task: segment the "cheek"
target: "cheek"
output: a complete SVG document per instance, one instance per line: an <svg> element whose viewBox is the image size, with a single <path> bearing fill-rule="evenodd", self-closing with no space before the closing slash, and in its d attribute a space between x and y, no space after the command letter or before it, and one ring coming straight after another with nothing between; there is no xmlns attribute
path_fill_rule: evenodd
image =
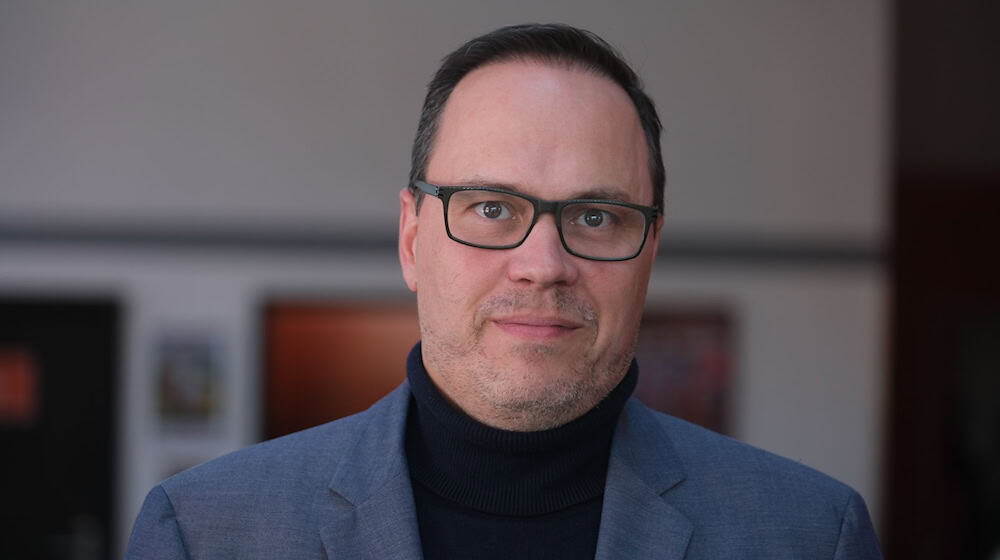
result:
<svg viewBox="0 0 1000 560"><path fill-rule="evenodd" d="M600 318L601 336L617 338L637 327L643 311L648 276L634 270L630 269L618 271L604 271L590 276L588 280L592 288L590 292L598 308Z"/></svg>
<svg viewBox="0 0 1000 560"><path fill-rule="evenodd" d="M433 242L420 246L417 266L422 283L418 286L417 295L424 313L435 316L443 328L454 328L463 323L474 320L475 310L485 297L492 293L502 275L492 252L465 246L448 239L442 228L440 232L441 243Z"/></svg>

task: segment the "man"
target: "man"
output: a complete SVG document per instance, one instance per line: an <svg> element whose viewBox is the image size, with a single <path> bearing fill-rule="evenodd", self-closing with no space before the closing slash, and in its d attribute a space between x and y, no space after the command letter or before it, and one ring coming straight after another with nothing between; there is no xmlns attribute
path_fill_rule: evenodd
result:
<svg viewBox="0 0 1000 560"><path fill-rule="evenodd" d="M634 74L608 45L591 33L558 24L507 27L473 40L449 55L430 84L414 147L410 186L401 192L399 253L404 279L417 296L422 341L407 358L407 382L361 414L249 448L168 479L151 491L133 529L128 555L134 558L880 558L879 550L863 501L853 490L817 472L648 409L630 397L638 374L632 355L662 219L664 177L656 112Z"/></svg>

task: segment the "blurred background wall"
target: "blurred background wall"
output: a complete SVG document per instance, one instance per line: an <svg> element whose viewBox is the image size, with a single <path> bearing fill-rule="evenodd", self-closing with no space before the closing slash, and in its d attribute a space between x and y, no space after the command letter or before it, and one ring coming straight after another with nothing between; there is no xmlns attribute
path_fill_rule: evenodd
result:
<svg viewBox="0 0 1000 560"><path fill-rule="evenodd" d="M174 471L259 440L263 430L262 316L267 305L275 300L411 301L398 272L394 243L400 190L406 182L410 145L426 83L442 55L470 37L505 24L527 21L562 21L594 30L617 46L638 69L661 113L667 173L666 222L648 297L650 308L723 310L733 320L735 339L730 434L822 470L859 489L881 528L887 523L883 506L890 304L886 264L890 225L893 13L886 1L806 2L795 1L545 2L512 1L480 5L442 0L413 3L371 1L39 2L0 2L0 299L7 301L103 301L118 306L118 364L113 386L111 522L106 530L89 529L86 520L64 530L67 539L101 541L92 550L119 551L146 490ZM191 413L207 423L164 422L175 411L162 386L171 359L210 371L209 403ZM82 420L55 415L51 430ZM82 367L75 376L98 375Z"/></svg>

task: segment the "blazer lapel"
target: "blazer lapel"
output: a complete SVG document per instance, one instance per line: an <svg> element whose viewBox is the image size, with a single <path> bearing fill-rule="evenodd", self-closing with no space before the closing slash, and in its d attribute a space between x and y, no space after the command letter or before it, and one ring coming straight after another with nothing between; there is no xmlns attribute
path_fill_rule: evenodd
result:
<svg viewBox="0 0 1000 560"><path fill-rule="evenodd" d="M409 399L409 385L404 383L358 418L358 436L353 444L344 446L343 460L339 462L330 483L324 509L327 520L320 531L328 558L355 558L419 560L422 555L415 509L403 442ZM633 398L621 415L612 445L596 556L597 560L628 559L682 560L693 529L691 522L665 499L670 489L684 480L684 473L669 439L651 412Z"/></svg>
<svg viewBox="0 0 1000 560"><path fill-rule="evenodd" d="M359 435L353 446L345 446L343 459L338 465L329 485L328 520L321 529L321 536L328 558L356 558L418 560L422 557L417 520L403 442L410 395L409 385L405 382L363 414L366 425L357 427Z"/></svg>
<svg viewBox="0 0 1000 560"><path fill-rule="evenodd" d="M631 399L621 417L613 440L606 484L596 559L609 560L618 558L679 560L684 557L693 528L692 523L664 499L669 490L683 481L685 475L670 441L651 412L635 399Z"/></svg>

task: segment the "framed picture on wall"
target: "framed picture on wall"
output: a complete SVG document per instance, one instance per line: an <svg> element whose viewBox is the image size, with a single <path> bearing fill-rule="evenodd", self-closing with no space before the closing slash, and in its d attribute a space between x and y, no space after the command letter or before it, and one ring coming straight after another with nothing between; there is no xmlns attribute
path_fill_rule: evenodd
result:
<svg viewBox="0 0 1000 560"><path fill-rule="evenodd" d="M272 438L361 411L395 388L404 379L406 357L420 336L416 308L413 300L314 299L275 298L267 301L263 307L265 438Z"/></svg>
<svg viewBox="0 0 1000 560"><path fill-rule="evenodd" d="M734 378L735 350L733 321L727 308L720 307L704 309L676 309L664 308L647 310L642 320L636 354L639 365L639 379L634 395L650 407L692 422L721 433L727 433L731 429L729 405Z"/></svg>
<svg viewBox="0 0 1000 560"><path fill-rule="evenodd" d="M209 330L197 329L167 329L154 342L154 388L157 413L162 426L167 429L205 429L213 427L221 420L223 404L224 388L223 358L220 337Z"/></svg>

